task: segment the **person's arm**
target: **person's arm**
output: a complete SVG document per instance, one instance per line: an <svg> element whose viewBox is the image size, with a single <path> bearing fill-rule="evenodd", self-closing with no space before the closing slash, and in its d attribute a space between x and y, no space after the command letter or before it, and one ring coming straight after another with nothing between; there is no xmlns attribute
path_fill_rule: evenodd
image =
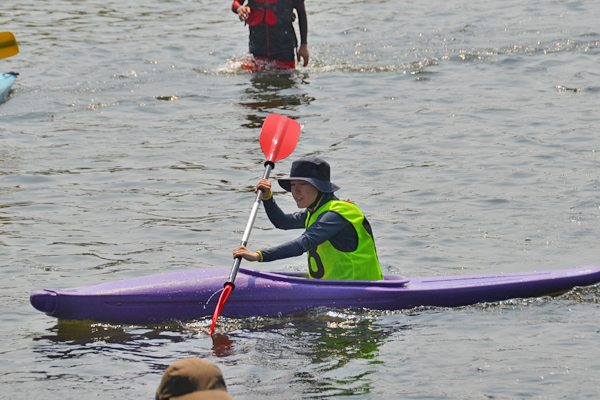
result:
<svg viewBox="0 0 600 400"><path fill-rule="evenodd" d="M259 189L263 191L262 201L268 216L273 225L277 228L286 230L291 229L304 228L304 222L306 219L307 210L292 214L285 214L274 201L271 187L272 185L270 180L266 179L261 179L255 188L255 194ZM233 254L234 258L241 257L248 261L263 261L261 252L255 252L248 249L244 246L239 246L233 250Z"/></svg>
<svg viewBox="0 0 600 400"><path fill-rule="evenodd" d="M322 243L328 240L332 242L336 247L342 251L355 251L358 245L358 237L354 228L350 222L337 213L329 211L321 214L313 224L298 238L281 245L255 252L248 250L245 246L240 246L233 251L234 258L238 256L250 261L268 262L302 255L311 249L315 249Z"/></svg>
<svg viewBox="0 0 600 400"><path fill-rule="evenodd" d="M354 247L355 249L358 242L357 238L353 234L354 230L351 224L339 214L335 212L328 211L321 214L313 224L298 238L278 246L258 251L259 261L264 262L272 261L301 255L311 249L315 249L323 242L336 238L336 241L355 242Z"/></svg>
<svg viewBox="0 0 600 400"><path fill-rule="evenodd" d="M307 215L307 211L303 210L295 213L289 214L284 213L278 206L273 197L263 201L264 208L270 221L276 228L285 230L294 229L300 229L304 228Z"/></svg>
<svg viewBox="0 0 600 400"><path fill-rule="evenodd" d="M297 52L298 63L303 59L303 65L305 68L308 64L309 58L309 54L307 46L307 37L308 33L307 20L307 16L305 8L304 0L295 2L297 3L295 7L298 16L298 20L300 32L300 46Z"/></svg>
<svg viewBox="0 0 600 400"><path fill-rule="evenodd" d="M307 250L302 250L304 244L302 240L306 232L300 238L271 249L254 252L248 249L244 246L239 246L233 250L233 254L234 258L241 257L248 261L272 261L278 259L287 258L303 254ZM306 219L306 211L293 214L285 214L276 204L271 195L267 200L263 199L263 203L267 212L268 217L275 227L282 229L304 228L304 222ZM264 253L268 254L265 260Z"/></svg>
<svg viewBox="0 0 600 400"><path fill-rule="evenodd" d="M248 18L248 14L251 12L249 7L245 6L243 6L244 0L240 3L240 1L238 0L234 0L232 6L232 12L236 13L239 17L240 21L244 21Z"/></svg>

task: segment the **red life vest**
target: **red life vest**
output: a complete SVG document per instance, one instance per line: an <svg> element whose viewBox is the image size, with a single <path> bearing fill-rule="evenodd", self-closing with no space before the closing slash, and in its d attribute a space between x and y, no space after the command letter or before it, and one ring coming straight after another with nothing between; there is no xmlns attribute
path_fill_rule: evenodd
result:
<svg viewBox="0 0 600 400"><path fill-rule="evenodd" d="M292 0L249 0L248 5L251 10L250 14L248 15L247 24L253 26L264 24L272 26L285 24L293 21Z"/></svg>
<svg viewBox="0 0 600 400"><path fill-rule="evenodd" d="M248 5L251 11L248 16L247 23L250 29L249 45L251 53L256 57L264 57L275 60L286 62L292 62L295 58L295 50L297 46L297 40L292 23L295 17L293 10L293 5L292 0L249 0Z"/></svg>

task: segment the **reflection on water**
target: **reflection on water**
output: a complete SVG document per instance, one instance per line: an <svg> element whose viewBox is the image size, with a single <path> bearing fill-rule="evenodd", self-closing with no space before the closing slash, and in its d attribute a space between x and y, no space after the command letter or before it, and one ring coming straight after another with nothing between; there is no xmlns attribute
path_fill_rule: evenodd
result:
<svg viewBox="0 0 600 400"><path fill-rule="evenodd" d="M228 335L224 334L215 333L211 338L213 342L213 351L215 355L220 358L231 356L235 355L236 353L235 345L236 341L231 339Z"/></svg>
<svg viewBox="0 0 600 400"><path fill-rule="evenodd" d="M377 318L366 315L330 312L317 318L312 318L300 321L282 332L285 337L298 343L297 353L311 360L312 367L295 372L295 381L302 384L305 396L316 397L336 395L352 395L368 393L372 390L373 380L369 377L375 370L363 369L356 371L352 371L345 368L351 362L362 359L368 360L368 364L379 364L378 357L379 349L393 332L408 328L404 326L394 327L384 327L374 323Z"/></svg>
<svg viewBox="0 0 600 400"><path fill-rule="evenodd" d="M279 375L284 374L296 390L303 393L303 398L311 398L335 395L367 393L371 392L373 380L370 376L377 368L355 371L350 366L354 361L361 360L372 366L383 363L378 360L380 349L391 334L411 328L405 325L397 324L385 326L377 323L378 314L362 311L322 311L310 316L274 319L251 318L242 320L225 319L223 326L230 332L213 335L213 354L221 358L228 364L244 364L243 358L251 359L253 364L264 370L246 378L250 381L241 383L252 388L254 379L261 379L261 389L253 388L253 395L259 395L264 391L277 390ZM201 330L202 322L187 325L192 329L196 326Z"/></svg>
<svg viewBox="0 0 600 400"><path fill-rule="evenodd" d="M285 330L284 336L291 339L303 339L308 341L311 345L309 349L303 348L299 353L310 357L313 363L321 363L332 358L336 359L338 367L345 365L349 361L356 358L375 359L379 348L389 333L384 331L379 325L372 325L376 317L364 316L357 314L347 314L331 311L317 318L312 318L296 322L293 327ZM306 336L304 332L311 332Z"/></svg>
<svg viewBox="0 0 600 400"><path fill-rule="evenodd" d="M251 129L260 129L264 121L265 115L274 112L285 114L281 112L282 110L289 111L297 111L299 106L308 105L315 99L307 94L308 93L300 89L299 85L308 84L307 79L307 75L295 72L296 73L257 73L251 74L250 80L251 86L247 87L244 91L239 104L247 108L251 111L246 117L248 122L241 125Z"/></svg>
<svg viewBox="0 0 600 400"><path fill-rule="evenodd" d="M311 316L290 318L266 319L255 318L241 319L227 319L227 327L235 330L213 335L211 352L202 351L202 343L210 337L204 333L207 320L180 324L138 326L128 326L94 323L87 321L60 321L44 334L35 338L35 352L50 360L68 360L89 353L120 354L126 358L153 358L153 370L161 370L172 361L162 359L157 353L157 349L176 343L191 342L191 350L179 356L218 357L225 364L233 366L247 364L247 359L267 370L263 390L274 390L279 383L276 378L268 378L272 374L276 376L283 371L300 391L309 396L369 393L372 387L371 370L357 372L346 369L353 360L363 360L373 365L382 363L378 359L379 350L391 333L410 328L402 325L384 326L376 323L377 315L361 311L352 312L322 311Z"/></svg>
<svg viewBox="0 0 600 400"><path fill-rule="evenodd" d="M217 357L222 364L235 368L250 363L260 366L258 374L264 374L259 378L252 374L238 378L245 381L237 384L234 376L230 377L236 385L240 384L252 391L253 379L262 380L261 391L277 390L280 384L279 376L283 373L302 396L318 397L343 394L370 393L374 382L370 376L375 370L357 371L348 370L350 363L355 360L366 360L368 364L379 364L378 353L385 340L394 332L407 328L403 326L383 326L376 324L377 316L360 311L350 312L323 311L311 316L273 319L227 319L228 327L236 329L227 333L218 333L210 337L205 334L205 327L209 320L202 320L181 324L134 326L104 324L85 321L60 321L41 335L34 338L34 352L43 358L67 366L85 354L111 355L124 362L142 360L151 369L138 372L142 374L160 372L173 361L172 357L163 355L163 349L178 342L185 350L178 353L177 358L192 356L204 358ZM97 379L89 376L84 371L73 374L73 379ZM212 348L206 348L208 339L212 340Z"/></svg>
<svg viewBox="0 0 600 400"><path fill-rule="evenodd" d="M67 321L59 320L57 324L49 329L50 333L38 337L33 340L37 341L44 340L49 340L56 343L64 343L76 345L84 345L100 341L113 344L128 344L139 343L146 340L160 340L175 343L183 341L189 338L186 334L188 331L179 324L160 325L133 326L121 325L115 325L85 321Z"/></svg>

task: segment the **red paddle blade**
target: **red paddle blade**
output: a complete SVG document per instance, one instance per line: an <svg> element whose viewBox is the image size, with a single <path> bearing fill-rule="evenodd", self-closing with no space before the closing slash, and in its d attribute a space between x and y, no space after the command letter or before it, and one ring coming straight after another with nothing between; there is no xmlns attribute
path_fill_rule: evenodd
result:
<svg viewBox="0 0 600 400"><path fill-rule="evenodd" d="M267 160L274 163L289 156L294 150L299 138L301 126L298 122L284 116L276 114L269 114L266 119L261 130L260 141L262 150L265 155Z"/></svg>
<svg viewBox="0 0 600 400"><path fill-rule="evenodd" d="M214 312L209 333L212 336L216 322L219 316L233 289L233 285L227 283L224 288L223 292L221 294L217 305Z"/></svg>

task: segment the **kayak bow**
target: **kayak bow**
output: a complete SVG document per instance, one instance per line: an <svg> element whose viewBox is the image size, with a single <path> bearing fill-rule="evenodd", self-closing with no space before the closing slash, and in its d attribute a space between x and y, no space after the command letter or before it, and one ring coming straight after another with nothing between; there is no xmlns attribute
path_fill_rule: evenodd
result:
<svg viewBox="0 0 600 400"><path fill-rule="evenodd" d="M10 91L12 85L16 79L18 73L12 72L0 74L0 103L2 103L7 97Z"/></svg>

